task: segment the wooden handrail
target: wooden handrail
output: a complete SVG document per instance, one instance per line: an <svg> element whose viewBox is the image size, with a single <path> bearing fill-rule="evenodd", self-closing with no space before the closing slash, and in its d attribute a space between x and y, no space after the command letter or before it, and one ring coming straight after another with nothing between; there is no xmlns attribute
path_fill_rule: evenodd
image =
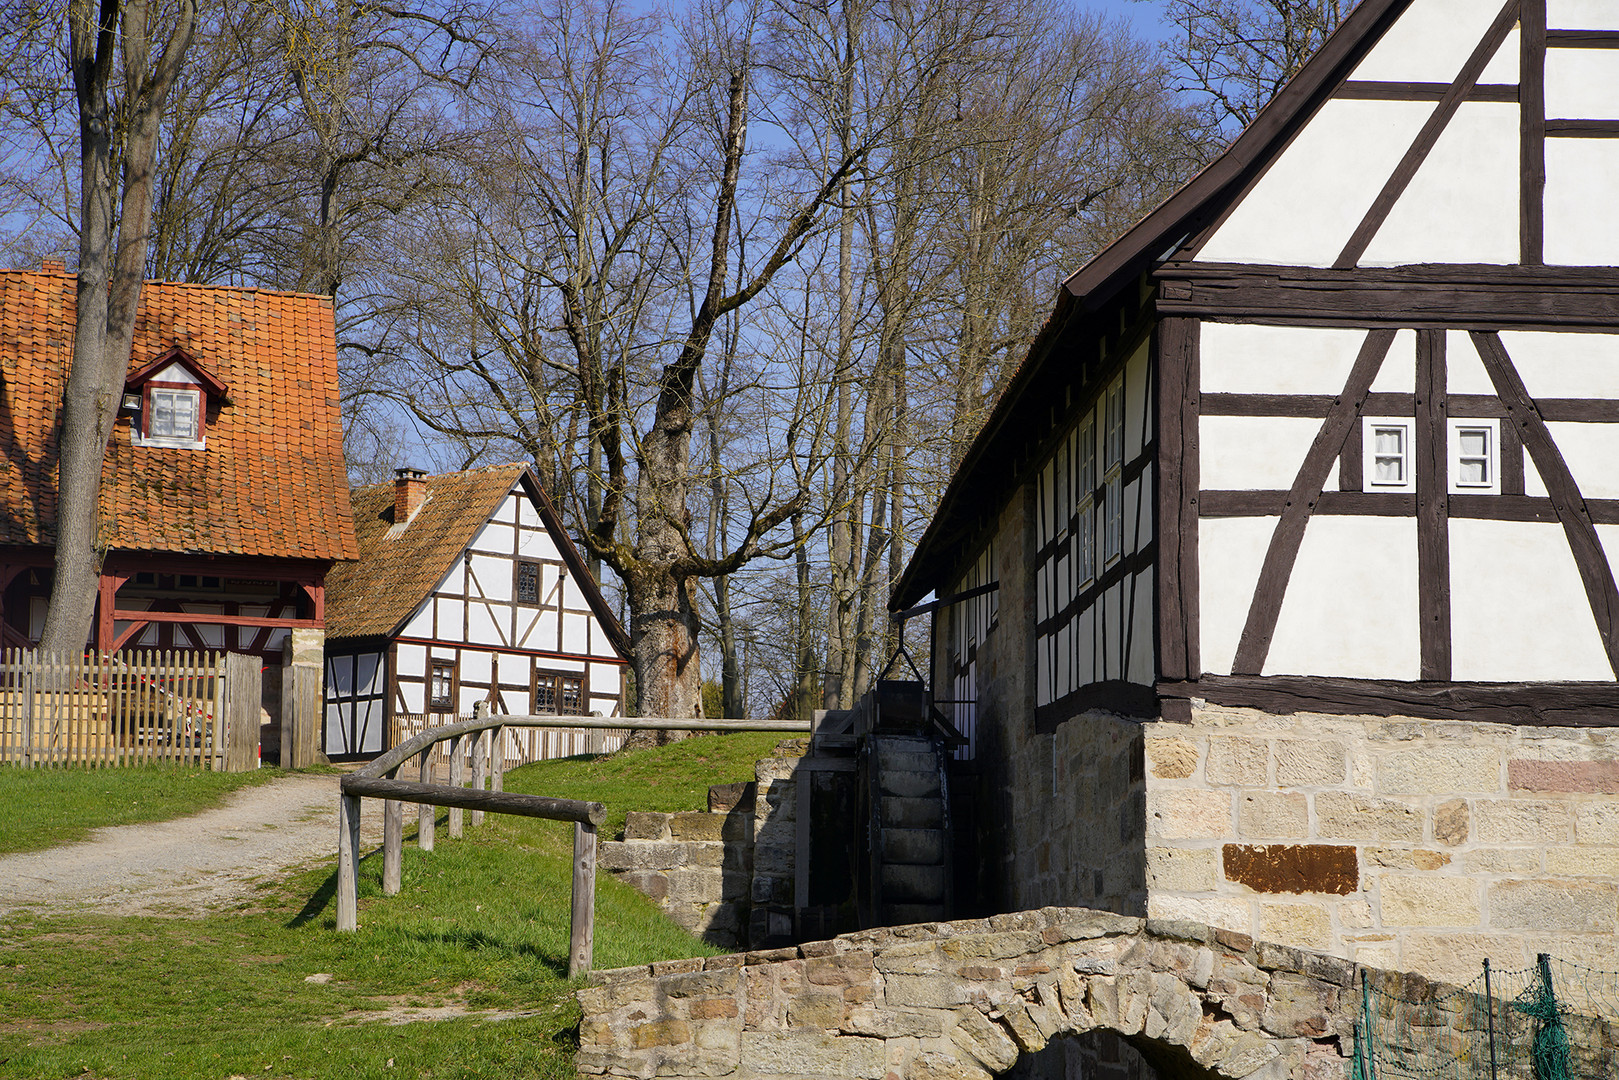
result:
<svg viewBox="0 0 1619 1080"><path fill-rule="evenodd" d="M340 780L338 881L336 921L338 931L357 931L357 884L361 798L368 797L385 799L383 893L394 896L400 889L404 802L451 808L451 837L460 836L460 810L473 810L475 825L482 811L573 822L575 827L569 977L589 972L592 960L597 827L607 816L603 803L483 790L484 754L474 753L473 789L459 784L462 738L495 731L492 741L499 744L505 727L718 731L811 732L811 724L794 721L715 719L622 718L550 715L489 715L486 703L479 702L473 718L429 729L387 752ZM452 743L452 784L428 784L430 750L444 740ZM433 849L433 815L424 808L418 834L423 850ZM421 782L395 780L393 775L411 758L419 755ZM493 773L497 790L500 785L502 754L496 753Z"/></svg>

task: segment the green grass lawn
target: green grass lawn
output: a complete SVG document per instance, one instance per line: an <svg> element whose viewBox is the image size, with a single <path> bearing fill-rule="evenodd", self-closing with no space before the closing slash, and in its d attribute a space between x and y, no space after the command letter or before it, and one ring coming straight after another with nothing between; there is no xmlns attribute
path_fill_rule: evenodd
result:
<svg viewBox="0 0 1619 1080"><path fill-rule="evenodd" d="M63 768L58 769L0 766L0 805L7 809L0 817L0 855L30 851L85 839L96 828L173 819L215 806L236 789L267 782L286 773L272 768L243 773L220 773L194 767L156 764L102 769Z"/></svg>
<svg viewBox="0 0 1619 1080"><path fill-rule="evenodd" d="M450 841L441 818L435 851L426 855L407 842L400 895L384 898L380 890L381 854L372 852L361 863L359 932L335 933L332 865L269 886L242 910L193 920L95 917L10 919L0 927L0 1076L23 1078L99 1077L108 1078L442 1078L571 1077L577 1010L566 978L572 825L491 815L461 841ZM625 809L700 809L709 783L749 778L754 758L768 754L778 737L724 736L605 759L543 763L509 773L506 789L603 800L620 822ZM714 952L667 920L648 900L604 874L598 883L594 965L604 968ZM509 1010L533 1015L499 1021L467 1018L390 1025L377 1015L387 1010L445 1006Z"/></svg>

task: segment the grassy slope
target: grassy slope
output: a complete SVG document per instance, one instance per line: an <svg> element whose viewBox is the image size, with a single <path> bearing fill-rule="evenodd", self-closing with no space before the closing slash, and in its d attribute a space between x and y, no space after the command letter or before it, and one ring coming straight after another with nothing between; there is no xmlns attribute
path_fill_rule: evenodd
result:
<svg viewBox="0 0 1619 1080"><path fill-rule="evenodd" d="M565 975L569 910L571 825L492 816L460 842L449 842L442 823L431 855L407 845L401 895L380 896L380 853L362 861L359 933L334 933L330 867L295 876L271 888L248 910L199 919L11 918L0 929L0 1074L8 1077L321 1078L571 1078L576 1010ZM750 777L754 758L768 753L776 737L727 736L606 759L546 763L510 773L506 789L604 800L621 823L624 809L700 809L708 784ZM645 898L605 875L598 884L595 963L603 968L713 952L666 920ZM493 1023L465 1019L391 1026L362 1018L365 1012L394 1006L455 1003L536 1012L532 1017ZM325 985L304 981L316 972L333 976Z"/></svg>
<svg viewBox="0 0 1619 1080"><path fill-rule="evenodd" d="M7 809L0 817L0 855L36 850L84 839L95 828L166 820L191 814L219 804L230 792L284 775L280 770L265 769L247 773L217 773L193 767L151 766L98 769L30 769L0 765L0 805Z"/></svg>

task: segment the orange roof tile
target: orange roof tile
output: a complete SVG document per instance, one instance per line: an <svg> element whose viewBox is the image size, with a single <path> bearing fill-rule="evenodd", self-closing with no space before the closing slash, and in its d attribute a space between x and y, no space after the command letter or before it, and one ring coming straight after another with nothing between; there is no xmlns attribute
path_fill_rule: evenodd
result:
<svg viewBox="0 0 1619 1080"><path fill-rule="evenodd" d="M150 281L143 288L129 370L133 374L175 346L180 347L228 387L228 402L209 404L205 450L132 445L127 417L116 424L103 467L101 536L110 549L351 560L356 556L337 402L337 361L332 307L328 298L259 290ZM55 545L56 430L74 337L76 275L52 272L0 271L0 430L8 452L0 465L0 543ZM281 448L286 431L311 428L299 452Z"/></svg>

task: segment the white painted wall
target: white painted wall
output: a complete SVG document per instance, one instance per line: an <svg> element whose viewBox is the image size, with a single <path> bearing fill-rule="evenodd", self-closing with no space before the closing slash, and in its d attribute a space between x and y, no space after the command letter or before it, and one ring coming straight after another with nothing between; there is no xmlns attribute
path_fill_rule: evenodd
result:
<svg viewBox="0 0 1619 1080"><path fill-rule="evenodd" d="M1619 6L1611 0L1547 0L1547 24L1549 29L1619 29Z"/></svg>
<svg viewBox="0 0 1619 1080"><path fill-rule="evenodd" d="M1434 82L1451 83L1498 13L1500 7L1489 0L1415 0L1350 76L1355 80ZM1480 82L1517 84L1518 78L1518 35L1514 30L1491 60Z"/></svg>
<svg viewBox="0 0 1619 1080"><path fill-rule="evenodd" d="M1315 515L1309 521L1290 580L1263 673L1413 680L1421 675L1417 589L1416 519L1383 517L1346 517Z"/></svg>
<svg viewBox="0 0 1619 1080"><path fill-rule="evenodd" d="M1366 336L1366 331L1323 328L1279 327L1245 323L1204 322L1201 326L1199 348L1200 382L1203 393L1340 394ZM1396 366L1393 357L1401 343L1397 341L1385 368ZM1402 336L1414 342L1414 335L1406 331ZM1408 355L1414 356L1414 343Z"/></svg>
<svg viewBox="0 0 1619 1080"><path fill-rule="evenodd" d="M1266 551L1279 518L1262 517L1258 518L1204 518L1198 524L1200 655L1203 672L1230 674Z"/></svg>
<svg viewBox="0 0 1619 1080"><path fill-rule="evenodd" d="M1519 259L1519 108L1514 103L1468 102L1459 108L1360 259L1360 266L1384 266L1443 262L1510 264Z"/></svg>
<svg viewBox="0 0 1619 1080"><path fill-rule="evenodd" d="M1619 118L1619 54L1607 49L1553 49L1547 51L1545 74L1545 105L1547 118L1575 118L1608 119Z"/></svg>
<svg viewBox="0 0 1619 1080"><path fill-rule="evenodd" d="M1501 340L1531 397L1602 398L1619 399L1619 335L1510 331L1501 333Z"/></svg>
<svg viewBox="0 0 1619 1080"><path fill-rule="evenodd" d="M1619 424L1552 422L1547 425L1583 497L1590 499L1619 499Z"/></svg>
<svg viewBox="0 0 1619 1080"><path fill-rule="evenodd" d="M1303 417L1259 417L1203 416L1199 424L1201 445L1200 485L1207 490L1289 490L1322 424L1322 419ZM1338 487L1336 463L1325 486L1330 490Z"/></svg>
<svg viewBox="0 0 1619 1080"><path fill-rule="evenodd" d="M1317 113L1198 254L1199 261L1281 264L1324 267L1332 264L1432 110L1432 103L1385 101L1330 100Z"/></svg>
<svg viewBox="0 0 1619 1080"><path fill-rule="evenodd" d="M1451 525L1452 676L1459 681L1576 680L1612 680L1614 676L1603 649L1584 589L1562 528L1559 524L1451 519Z"/></svg>
<svg viewBox="0 0 1619 1080"><path fill-rule="evenodd" d="M1613 199L1613 177L1619 174L1619 139L1548 138L1545 148L1546 174L1544 221L1544 253L1547 264L1619 266L1619 200Z"/></svg>

